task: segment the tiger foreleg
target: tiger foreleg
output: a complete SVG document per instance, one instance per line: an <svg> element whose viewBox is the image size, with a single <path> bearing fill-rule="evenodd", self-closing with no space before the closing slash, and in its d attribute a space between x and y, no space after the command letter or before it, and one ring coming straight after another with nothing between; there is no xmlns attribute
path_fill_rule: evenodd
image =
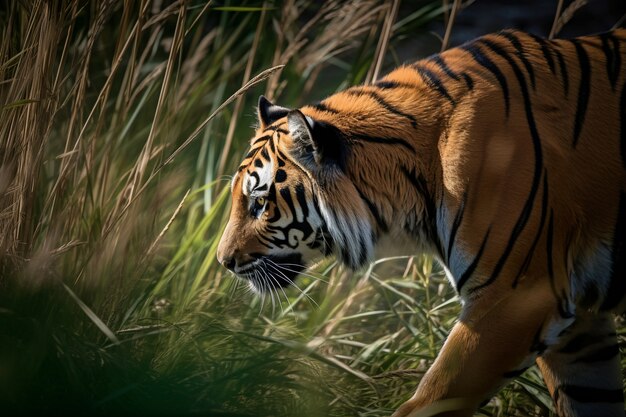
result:
<svg viewBox="0 0 626 417"><path fill-rule="evenodd" d="M544 335L560 331L569 324L559 321L554 295L547 288L518 288L496 298L492 295L482 294L474 303L466 302L460 320L453 328L438 357L421 381L413 397L402 405L392 416L399 417L436 415L441 416L471 416L479 406L490 398L499 387L521 373L529 366L533 364L536 357L545 347Z"/></svg>
<svg viewBox="0 0 626 417"><path fill-rule="evenodd" d="M612 314L602 314L584 313L577 316L575 323L562 333L557 342L538 358L537 362L554 401L556 412L561 417L601 416L605 417L624 416L623 384L621 370L619 348Z"/></svg>

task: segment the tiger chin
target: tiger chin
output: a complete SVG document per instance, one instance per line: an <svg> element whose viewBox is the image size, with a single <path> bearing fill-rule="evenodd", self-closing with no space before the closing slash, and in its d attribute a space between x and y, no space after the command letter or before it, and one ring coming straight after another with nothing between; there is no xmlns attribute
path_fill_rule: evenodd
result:
<svg viewBox="0 0 626 417"><path fill-rule="evenodd" d="M349 268L358 269L369 263L384 241L406 239L419 245L441 262L462 302L462 312L430 370L422 378L413 397L403 403L393 416L425 415L470 416L502 386L537 363L559 416L625 416L619 351L613 314L624 311L626 295L626 30L620 29L600 35L564 40L548 40L515 30L491 34L397 69L373 84L352 87L298 110L277 106L261 96L258 107L259 125L248 152L232 180L232 212L218 248L218 261L262 293L291 285L298 275L315 260L333 255Z"/></svg>

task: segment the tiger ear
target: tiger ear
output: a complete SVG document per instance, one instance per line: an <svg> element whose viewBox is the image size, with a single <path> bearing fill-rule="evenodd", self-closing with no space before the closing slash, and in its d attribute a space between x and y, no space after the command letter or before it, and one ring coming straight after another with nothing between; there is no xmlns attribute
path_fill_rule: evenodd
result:
<svg viewBox="0 0 626 417"><path fill-rule="evenodd" d="M262 95L259 97L258 108L258 115L261 126L263 128L270 125L279 119L285 117L290 110L286 108L272 104L271 102Z"/></svg>
<svg viewBox="0 0 626 417"><path fill-rule="evenodd" d="M337 128L327 123L314 120L310 117L305 115L299 110L290 110L287 115L289 130L294 142L297 155L301 158L306 159L313 158L316 164L320 165L324 163L334 163L343 168L345 160L345 142L341 133Z"/></svg>

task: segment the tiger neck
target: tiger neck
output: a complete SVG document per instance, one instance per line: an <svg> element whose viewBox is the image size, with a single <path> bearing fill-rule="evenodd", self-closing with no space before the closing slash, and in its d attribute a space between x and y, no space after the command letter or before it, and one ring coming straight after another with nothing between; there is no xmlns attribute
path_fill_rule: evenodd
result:
<svg viewBox="0 0 626 417"><path fill-rule="evenodd" d="M384 93L401 87L391 88L390 81L384 79L379 83L390 88L360 87L342 92L328 98L318 105L303 109L305 114L334 125L344 134L349 150L344 172L356 189L357 198L361 199L377 240L387 235L394 237L409 236L437 253L441 254L436 212L440 206L442 197L442 171L439 150L440 143L445 142L446 130L453 108L444 98L430 87L419 85L408 94L405 87L402 101Z"/></svg>

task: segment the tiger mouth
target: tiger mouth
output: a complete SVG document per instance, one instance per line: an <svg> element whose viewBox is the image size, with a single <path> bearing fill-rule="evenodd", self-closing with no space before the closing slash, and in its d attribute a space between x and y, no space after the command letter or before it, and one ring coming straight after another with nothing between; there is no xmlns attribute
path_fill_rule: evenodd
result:
<svg viewBox="0 0 626 417"><path fill-rule="evenodd" d="M255 260L248 264L241 270L236 272L237 275L248 280L258 291L264 292L268 292L295 285L294 281L305 268L302 262L302 256L299 254L291 254L287 255L264 255L258 256Z"/></svg>

